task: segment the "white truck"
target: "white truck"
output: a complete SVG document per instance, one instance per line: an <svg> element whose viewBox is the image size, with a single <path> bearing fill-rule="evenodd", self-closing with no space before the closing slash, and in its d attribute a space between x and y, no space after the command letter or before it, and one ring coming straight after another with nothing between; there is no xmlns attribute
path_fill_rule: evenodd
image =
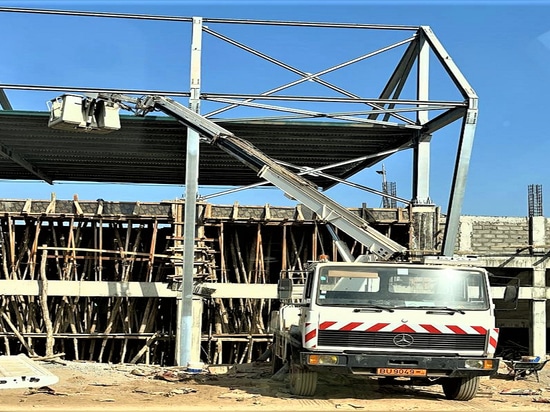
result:
<svg viewBox="0 0 550 412"><path fill-rule="evenodd" d="M316 392L318 373L352 374L391 379L398 383L421 385L441 384L447 399L467 401L475 397L479 383L479 376L495 374L499 362L494 356L498 337L487 271L474 267L378 262L336 262L320 261L311 263L305 272L293 273L279 282L279 297L284 303L272 319L273 336L272 355L274 373L285 365L289 370L291 391L296 395L311 396ZM517 292L514 287L507 287L505 294L505 300L513 299ZM301 296L297 296L295 288L301 289Z"/></svg>

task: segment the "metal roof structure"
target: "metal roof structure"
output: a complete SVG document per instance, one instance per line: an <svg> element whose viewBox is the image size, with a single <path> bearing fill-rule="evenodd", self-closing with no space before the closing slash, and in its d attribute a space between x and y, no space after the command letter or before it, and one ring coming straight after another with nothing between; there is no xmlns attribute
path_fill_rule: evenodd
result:
<svg viewBox="0 0 550 412"><path fill-rule="evenodd" d="M0 128L1 144L33 166L29 169L12 157L0 157L0 177L13 180L26 179L35 180L40 176L49 181L79 181L178 184L185 184L186 136L186 127L169 117L149 116L143 118L124 116L121 120L121 129L107 134L98 134L51 129L47 127L49 113L40 112L0 111ZM302 167L317 168L336 163L344 163L330 170L331 175L344 179L365 167L369 167L402 146L408 145L414 136L414 130L401 129L375 128L368 125L323 122L233 121L229 122L219 121L220 125L247 140L273 158ZM199 184L222 186L253 184L262 181L251 169L214 147L204 144L201 148ZM309 178L321 187L326 188L336 183L329 178L318 176ZM356 159L359 153L366 159L348 164L344 162Z"/></svg>
<svg viewBox="0 0 550 412"><path fill-rule="evenodd" d="M0 84L0 141L0 179L62 180L106 182L161 183L189 183L186 168L185 127L174 120L160 116L140 118L122 117L120 130L105 135L67 132L47 128L47 112L13 111L6 90L55 91L66 93L92 93L111 92L138 95L158 94L188 99L191 108L255 145L271 157L304 175L323 189L337 183L346 183L346 178L400 150L411 149L413 153L412 204L427 204L431 202L429 192L430 141L434 132L456 121L463 122L458 139L454 174L450 192L446 230L443 242L443 255L453 255L477 117L477 96L430 28L425 26L409 26L226 19L13 8L0 7L0 12L39 15L47 19L57 15L91 18L166 21L190 25L190 32L189 92L102 89L85 87L45 86L34 84ZM363 45L369 49L354 57L335 63L321 55L324 68L310 73L230 36L241 28L249 34L266 27L275 30L290 28L297 30L339 30L353 33L349 44ZM295 79L276 87L266 86L262 92L245 94L241 92L220 93L200 88L209 73L201 73L201 65L216 64L221 56L251 56L291 74ZM201 145L197 181L204 185L247 185L260 182L254 173L215 148ZM337 72L388 53L394 63L393 69L385 71L376 66L370 71L363 70L343 87L332 76ZM439 69L455 89L447 100L431 100L432 59L436 60ZM325 90L325 94L292 93L291 89L312 85ZM365 41L365 36L392 33L386 43ZM256 65L237 61L241 77L247 79L246 68L261 70ZM201 45L208 40L214 59L208 59ZM223 54L215 48L219 45L232 48L234 54ZM380 88L365 93L365 82ZM373 81L370 76L382 76L382 81ZM243 116L239 110L243 108L249 111ZM215 77L225 73L213 70ZM297 39L295 32L288 39ZM225 84L234 84L231 77ZM245 30L253 25L255 31ZM261 115L248 115L252 111Z"/></svg>

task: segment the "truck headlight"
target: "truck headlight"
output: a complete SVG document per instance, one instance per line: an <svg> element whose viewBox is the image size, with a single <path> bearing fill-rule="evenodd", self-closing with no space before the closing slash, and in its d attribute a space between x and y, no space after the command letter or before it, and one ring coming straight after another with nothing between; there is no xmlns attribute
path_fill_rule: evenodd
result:
<svg viewBox="0 0 550 412"><path fill-rule="evenodd" d="M465 368L472 369L493 369L493 364L494 360L488 359L470 359L465 361Z"/></svg>
<svg viewBox="0 0 550 412"><path fill-rule="evenodd" d="M311 365L337 365L339 362L339 356L335 355L324 355L310 354L307 358L307 363Z"/></svg>

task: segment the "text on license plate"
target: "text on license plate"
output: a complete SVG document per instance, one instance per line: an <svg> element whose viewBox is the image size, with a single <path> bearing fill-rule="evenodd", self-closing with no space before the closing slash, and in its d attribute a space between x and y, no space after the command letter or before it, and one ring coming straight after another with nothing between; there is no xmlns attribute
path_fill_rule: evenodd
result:
<svg viewBox="0 0 550 412"><path fill-rule="evenodd" d="M377 368L377 374L381 375L392 376L426 376L426 369L397 368Z"/></svg>

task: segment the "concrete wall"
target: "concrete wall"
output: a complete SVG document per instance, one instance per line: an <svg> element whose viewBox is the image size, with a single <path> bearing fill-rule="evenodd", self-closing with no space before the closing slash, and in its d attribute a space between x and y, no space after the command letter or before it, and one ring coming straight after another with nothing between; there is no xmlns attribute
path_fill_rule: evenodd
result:
<svg viewBox="0 0 550 412"><path fill-rule="evenodd" d="M479 216L461 216L455 254L476 257L475 265L485 267L492 275L513 277L520 280L520 301L516 311L497 311L497 326L504 328L528 328L530 337L530 353L545 354L550 351L547 336L550 319L550 278L548 274L550 270L550 220L544 217L501 217ZM499 309L498 296L496 302Z"/></svg>
<svg viewBox="0 0 550 412"><path fill-rule="evenodd" d="M529 243L529 219L526 217L502 217L480 216L461 216L456 253L461 255L468 254L482 255L491 254L514 254L520 249L528 247Z"/></svg>

